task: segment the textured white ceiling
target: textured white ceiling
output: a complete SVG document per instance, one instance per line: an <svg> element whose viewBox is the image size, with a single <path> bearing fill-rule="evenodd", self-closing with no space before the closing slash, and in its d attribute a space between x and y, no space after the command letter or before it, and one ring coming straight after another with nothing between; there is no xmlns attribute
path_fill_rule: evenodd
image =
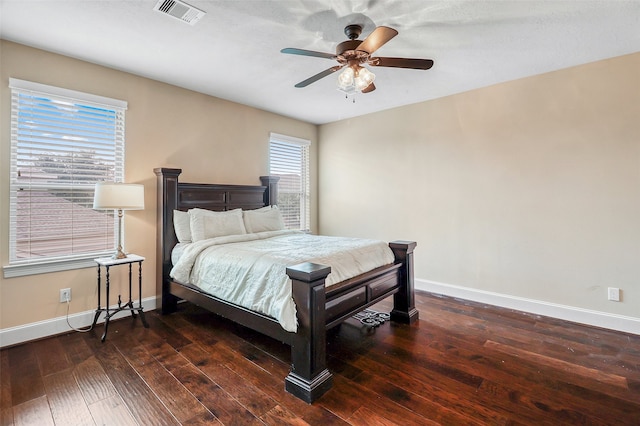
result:
<svg viewBox="0 0 640 426"><path fill-rule="evenodd" d="M387 0L307 0L252 1L240 0L187 0L190 4L208 13L193 27L152 10L157 0L0 0L0 38L81 59L309 122L320 124L449 95L502 82L640 51L640 0L531 0L441 0L437 1ZM364 24L363 39L378 25L396 28L400 34L376 52L377 56L430 58L436 63L429 71L375 67L377 91L357 95L354 103L337 90L335 73L301 90L293 85L335 64L329 59L281 54L280 49L290 47L334 53L336 44L347 39L342 29L350 23Z"/></svg>

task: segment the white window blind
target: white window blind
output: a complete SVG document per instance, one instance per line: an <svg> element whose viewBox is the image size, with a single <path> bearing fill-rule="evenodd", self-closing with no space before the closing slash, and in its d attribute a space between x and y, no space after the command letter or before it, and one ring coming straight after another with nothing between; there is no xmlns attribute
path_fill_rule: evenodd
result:
<svg viewBox="0 0 640 426"><path fill-rule="evenodd" d="M101 181L124 181L124 123L126 102L10 78L11 98L10 223L9 268L5 267L5 276L11 276L68 269L60 264L77 265L78 261L105 255L113 251L116 231L114 211L97 211L92 209L95 183ZM35 268L25 268L27 272L11 272L11 266L41 265Z"/></svg>
<svg viewBox="0 0 640 426"><path fill-rule="evenodd" d="M298 229L306 231L310 230L310 189L309 174L309 151L310 141L273 133L270 136L270 175L279 176L278 189L278 206L281 211L287 229Z"/></svg>

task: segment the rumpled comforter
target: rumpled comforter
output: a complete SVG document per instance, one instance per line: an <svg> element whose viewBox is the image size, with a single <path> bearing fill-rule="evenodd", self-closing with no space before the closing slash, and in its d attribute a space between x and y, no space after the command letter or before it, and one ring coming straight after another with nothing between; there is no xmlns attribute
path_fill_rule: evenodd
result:
<svg viewBox="0 0 640 426"><path fill-rule="evenodd" d="M216 297L275 318L286 331L297 332L296 311L291 289L291 281L286 274L286 267L306 261L331 266L331 271L324 285L329 286L384 265L393 263L394 257L387 244L381 241L364 239L310 235L298 231L284 230L213 238L189 244L171 270L170 276L178 282L189 283Z"/></svg>

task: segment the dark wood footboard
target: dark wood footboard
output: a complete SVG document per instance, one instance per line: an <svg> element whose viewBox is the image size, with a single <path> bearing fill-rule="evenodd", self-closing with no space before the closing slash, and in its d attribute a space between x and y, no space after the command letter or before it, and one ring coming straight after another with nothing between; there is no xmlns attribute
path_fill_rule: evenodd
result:
<svg viewBox="0 0 640 426"><path fill-rule="evenodd" d="M396 322L411 323L418 319L418 312L415 308L414 301L412 266L415 242L397 241L390 243L395 257L395 265L382 267L330 287L325 287L325 279L331 271L330 266L306 263L287 268L286 272L292 280L292 292L297 311L298 331L292 336L291 345L292 368L285 380L285 387L287 391L308 402L312 402L328 390L332 383L332 374L327 370L326 357L326 331L353 315L393 294L395 304L390 318Z"/></svg>
<svg viewBox="0 0 640 426"><path fill-rule="evenodd" d="M291 345L291 370L285 379L285 390L310 404L332 387L332 374L327 370L326 332L351 316L387 297L394 295L394 307L391 313L391 320L404 323L412 323L419 318L414 304L413 253L416 243L408 241L393 241L389 245L394 254L395 262L326 288L325 281L331 270L329 266L310 263L304 263L287 268L286 272L292 281L292 295L296 306L298 325L297 333L286 332L275 319L214 297L195 287L173 281L169 275L171 268L171 252L177 241L173 225L173 211L198 207L213 210L228 210L236 208L250 209L276 204L277 177L261 176L262 186L199 184L177 182L181 169L158 168L154 170L158 178L157 282L158 292L161 296L161 309L164 314L176 311L178 299L188 300L230 320Z"/></svg>

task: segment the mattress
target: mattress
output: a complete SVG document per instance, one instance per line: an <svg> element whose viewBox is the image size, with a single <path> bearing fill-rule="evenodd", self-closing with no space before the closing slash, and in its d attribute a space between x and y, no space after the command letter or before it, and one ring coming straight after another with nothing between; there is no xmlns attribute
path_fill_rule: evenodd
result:
<svg viewBox="0 0 640 426"><path fill-rule="evenodd" d="M212 295L235 304L272 317L277 320L286 331L295 332L297 328L296 311L291 292L291 282L286 273L286 268L303 262L311 262L331 266L331 271L326 281L327 287L371 270L394 262L393 253L385 242L376 240L312 235L297 231L283 230L212 238L180 246L179 253L174 252L172 257L175 262L170 274L173 279L179 282L191 284Z"/></svg>

